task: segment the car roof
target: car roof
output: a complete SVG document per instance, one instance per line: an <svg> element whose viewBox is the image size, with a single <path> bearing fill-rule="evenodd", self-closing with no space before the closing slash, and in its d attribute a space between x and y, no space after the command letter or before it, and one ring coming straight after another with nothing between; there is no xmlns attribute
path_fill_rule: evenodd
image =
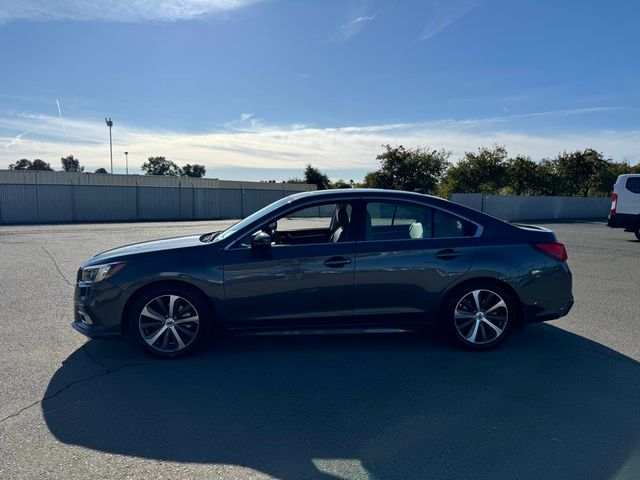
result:
<svg viewBox="0 0 640 480"><path fill-rule="evenodd" d="M296 199L303 198L329 196L341 196L345 195L357 197L378 196L382 195L387 196L392 196L400 198L408 198L422 200L426 198L441 200L445 200L442 198L415 192L370 188L345 188L343 189L338 189L318 190L302 192L291 195L291 197Z"/></svg>
<svg viewBox="0 0 640 480"><path fill-rule="evenodd" d="M622 174L618 176L618 179L625 179L631 177L640 177L640 173L631 173L627 174Z"/></svg>
<svg viewBox="0 0 640 480"><path fill-rule="evenodd" d="M343 189L336 189L309 191L297 193L289 196L290 202L295 203L299 203L311 200L322 200L323 196L330 202L334 199L338 200L375 199L389 199L410 201L424 204L433 207L437 207L455 214L479 224L496 223L506 223L501 220L481 212L451 201L435 196L420 193L396 190L379 189L369 188L347 188Z"/></svg>

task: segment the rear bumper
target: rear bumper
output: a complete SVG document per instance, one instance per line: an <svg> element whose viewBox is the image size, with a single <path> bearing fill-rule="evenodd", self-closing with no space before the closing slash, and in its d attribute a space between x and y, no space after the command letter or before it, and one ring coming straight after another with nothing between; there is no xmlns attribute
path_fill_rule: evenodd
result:
<svg viewBox="0 0 640 480"><path fill-rule="evenodd" d="M639 215L620 213L608 216L607 226L613 228L624 228L628 230L635 228L638 224L640 216Z"/></svg>
<svg viewBox="0 0 640 480"><path fill-rule="evenodd" d="M546 310L547 311L541 310L535 306L525 306L525 324L544 322L554 320L562 317L568 314L574 304L574 299L572 294L569 301L564 305L552 311Z"/></svg>
<svg viewBox="0 0 640 480"><path fill-rule="evenodd" d="M531 276L527 282L527 286L520 289L521 300L523 304L524 324L543 322L560 318L568 314L574 304L574 298L572 288L573 281L571 272L566 262L556 262L549 268L540 270L539 276Z"/></svg>

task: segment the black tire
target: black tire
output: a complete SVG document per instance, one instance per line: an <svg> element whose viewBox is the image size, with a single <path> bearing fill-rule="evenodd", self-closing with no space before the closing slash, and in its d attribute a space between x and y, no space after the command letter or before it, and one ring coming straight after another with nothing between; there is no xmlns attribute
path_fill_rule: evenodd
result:
<svg viewBox="0 0 640 480"><path fill-rule="evenodd" d="M519 312L517 299L505 288L497 284L480 282L473 282L456 289L448 297L444 313L444 321L458 345L470 350L487 350L495 347L504 341L509 334L517 318ZM476 307L477 303L474 292L478 292L478 299L480 303L480 311Z"/></svg>
<svg viewBox="0 0 640 480"><path fill-rule="evenodd" d="M638 241L640 241L640 221L635 228L634 233Z"/></svg>
<svg viewBox="0 0 640 480"><path fill-rule="evenodd" d="M151 288L138 297L129 309L128 316L130 324L130 330L138 343L144 351L158 357L165 358L175 358L182 357L192 352L200 346L210 333L212 313L208 301L198 290L185 286L158 286L158 288Z"/></svg>

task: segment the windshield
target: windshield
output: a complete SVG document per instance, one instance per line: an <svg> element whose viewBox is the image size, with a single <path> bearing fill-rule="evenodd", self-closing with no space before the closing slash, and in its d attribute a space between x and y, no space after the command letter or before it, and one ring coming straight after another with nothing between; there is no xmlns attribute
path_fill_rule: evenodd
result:
<svg viewBox="0 0 640 480"><path fill-rule="evenodd" d="M222 232L213 238L212 243L214 243L225 239L237 232L261 217L274 211L284 205L288 204L291 200L288 196L282 199L270 204L247 217Z"/></svg>

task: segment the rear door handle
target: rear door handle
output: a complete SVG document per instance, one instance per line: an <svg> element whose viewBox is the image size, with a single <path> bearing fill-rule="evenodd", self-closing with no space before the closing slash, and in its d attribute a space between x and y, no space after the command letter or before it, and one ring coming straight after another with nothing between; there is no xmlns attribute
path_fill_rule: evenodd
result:
<svg viewBox="0 0 640 480"><path fill-rule="evenodd" d="M461 253L460 253L453 249L445 249L438 251L435 255L437 258L445 260L451 260L461 256Z"/></svg>
<svg viewBox="0 0 640 480"><path fill-rule="evenodd" d="M332 257L328 259L324 262L326 266L333 268L339 268L351 263L351 260L343 257Z"/></svg>

